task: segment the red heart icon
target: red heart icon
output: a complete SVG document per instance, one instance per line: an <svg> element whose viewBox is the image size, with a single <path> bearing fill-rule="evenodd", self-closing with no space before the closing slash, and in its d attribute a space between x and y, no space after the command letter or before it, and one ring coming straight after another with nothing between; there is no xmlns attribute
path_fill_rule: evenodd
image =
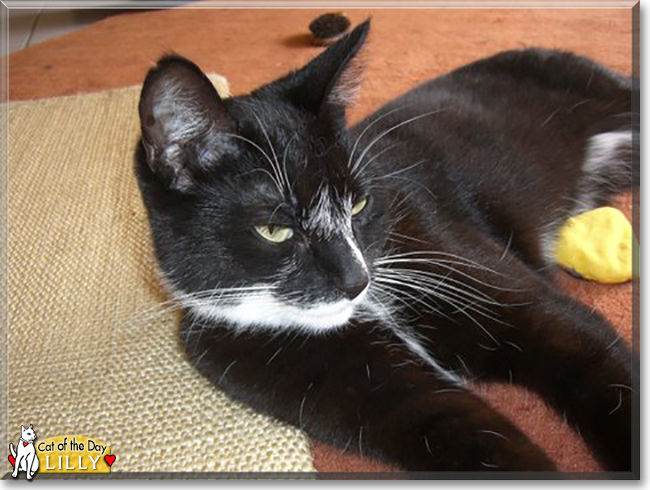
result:
<svg viewBox="0 0 650 490"><path fill-rule="evenodd" d="M110 468L114 462L116 458L116 456L114 455L106 455L104 458Z"/></svg>
<svg viewBox="0 0 650 490"><path fill-rule="evenodd" d="M29 444L27 442L23 442L23 446L25 447Z"/></svg>
<svg viewBox="0 0 650 490"><path fill-rule="evenodd" d="M9 455L8 458L10 462L13 465L11 466L15 466L15 458L11 455Z"/></svg>

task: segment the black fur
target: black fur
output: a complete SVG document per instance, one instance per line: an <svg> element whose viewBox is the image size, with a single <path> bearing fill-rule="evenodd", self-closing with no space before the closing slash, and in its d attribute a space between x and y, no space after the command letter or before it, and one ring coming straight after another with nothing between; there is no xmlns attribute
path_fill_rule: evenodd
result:
<svg viewBox="0 0 650 490"><path fill-rule="evenodd" d="M283 329L211 320L190 310L183 323L183 339L190 357L204 374L231 397L300 428L319 440L396 464L407 470L554 470L554 464L510 422L453 379L456 375L520 384L538 392L577 428L607 470L630 471L632 462L631 351L601 316L560 292L546 276L550 263L544 247L567 217L581 210L578 198L597 206L631 186L632 148L623 146L599 169L598 185L582 168L590 138L603 133L630 131L631 82L586 59L567 53L535 49L508 52L471 64L416 88L347 131L343 107L355 84L358 56L370 24L364 23L305 67L246 96L221 100L195 64L176 56L164 58L146 79L140 108L144 135L135 166L151 222L158 261L169 282L185 293L256 284L273 277L283 301L298 307L344 298L363 271L341 237L324 237L304 226L305 214L324 185L336 201L368 199L365 209L352 219L352 230L369 270L371 300L385 308L370 314L361 305L347 324L318 333L288 325ZM294 238L278 245L265 242L253 229L265 223L294 228ZM273 146L285 164L290 189L278 196L267 155ZM181 136L163 130L168 118L194 122L196 131ZM437 370L406 345L402 333L417 341L442 368ZM170 82L180 103L168 110L155 110ZM356 173L348 162L358 139L352 162L372 144ZM277 280L279 266L294 263L291 274ZM380 263L387 254L402 254L392 263Z"/></svg>

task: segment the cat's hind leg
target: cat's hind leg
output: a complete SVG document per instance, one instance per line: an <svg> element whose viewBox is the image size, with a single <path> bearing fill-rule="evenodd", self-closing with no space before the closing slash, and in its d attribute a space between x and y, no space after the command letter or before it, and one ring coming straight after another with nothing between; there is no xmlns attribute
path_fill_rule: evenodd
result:
<svg viewBox="0 0 650 490"><path fill-rule="evenodd" d="M596 134L587 139L584 158L580 165L580 176L575 190L572 196L566 196L567 201L571 202L570 207L559 207L556 214L551 214L547 223L540 231L539 235L541 254L549 264L555 261L554 252L560 230L567 219L595 208L609 204L615 195L639 185L639 163L638 144L635 144L635 132L631 129L625 128L617 130Z"/></svg>
<svg viewBox="0 0 650 490"><path fill-rule="evenodd" d="M505 133L507 142L498 154L490 154L489 148L481 148L481 155L488 155L491 159L504 158L498 172L490 166L484 171L465 166L462 172L479 185L477 196L495 235L511 245L528 263L541 270L555 263L555 248L559 232L567 219L589 210L611 203L614 197L639 185L639 124L634 102L638 94L632 79L613 72L588 59L568 53L534 49L508 53L494 58L496 68L507 66L508 72L527 82L528 88L505 97L500 108L504 114L511 110L517 116L511 118Z"/></svg>

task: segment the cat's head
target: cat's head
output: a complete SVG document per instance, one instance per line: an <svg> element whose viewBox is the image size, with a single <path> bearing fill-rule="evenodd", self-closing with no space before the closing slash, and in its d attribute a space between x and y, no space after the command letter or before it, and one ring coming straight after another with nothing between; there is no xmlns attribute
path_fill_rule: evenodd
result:
<svg viewBox="0 0 650 490"><path fill-rule="evenodd" d="M32 425L30 424L31 425L27 428L21 425L21 438L26 441L29 442L34 441L37 437Z"/></svg>
<svg viewBox="0 0 650 490"><path fill-rule="evenodd" d="M361 148L355 149L345 125L345 109L359 87L360 52L370 27L367 21L300 69L245 96L222 99L198 67L186 59L175 56L164 57L146 78L139 105L142 139L137 158L137 171L141 190L147 206L160 268L173 292L193 314L243 327L301 328L317 332L345 324L365 306L372 277L372 261L385 241L384 206L381 191L371 192L357 161Z"/></svg>

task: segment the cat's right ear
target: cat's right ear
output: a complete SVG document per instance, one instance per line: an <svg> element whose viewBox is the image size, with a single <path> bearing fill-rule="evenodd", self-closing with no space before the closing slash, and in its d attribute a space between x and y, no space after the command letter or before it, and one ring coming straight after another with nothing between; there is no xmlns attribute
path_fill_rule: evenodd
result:
<svg viewBox="0 0 650 490"><path fill-rule="evenodd" d="M164 183L167 187L181 192L188 191L192 186L195 174L218 162L220 152L219 143L219 134L225 131L230 125L226 105L208 78L193 62L176 55L167 55L160 60L154 68L150 70L144 82L139 105L139 112L142 135L142 143L149 167Z"/></svg>

